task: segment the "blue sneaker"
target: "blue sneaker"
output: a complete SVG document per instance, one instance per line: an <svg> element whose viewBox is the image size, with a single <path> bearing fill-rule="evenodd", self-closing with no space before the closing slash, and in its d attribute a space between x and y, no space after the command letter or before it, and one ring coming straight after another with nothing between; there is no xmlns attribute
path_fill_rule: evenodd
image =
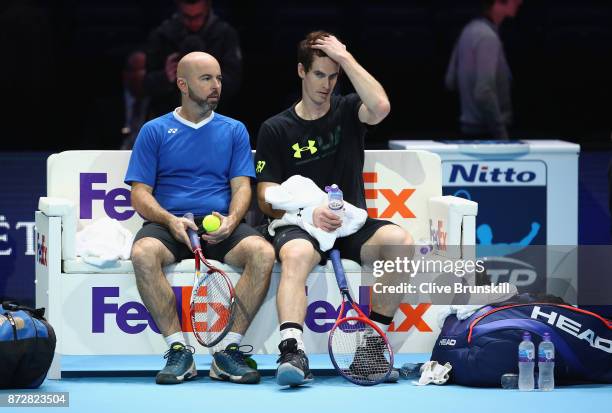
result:
<svg viewBox="0 0 612 413"><path fill-rule="evenodd" d="M178 384L197 376L197 372L193 356L195 349L190 346L187 347L180 343L173 343L164 356L167 360L166 366L156 375L156 384Z"/></svg>
<svg viewBox="0 0 612 413"><path fill-rule="evenodd" d="M209 374L212 379L224 381L229 381L233 383L248 384L255 384L260 382L260 373L255 369L256 365L252 359L235 344L230 344L223 350L213 354L213 362Z"/></svg>

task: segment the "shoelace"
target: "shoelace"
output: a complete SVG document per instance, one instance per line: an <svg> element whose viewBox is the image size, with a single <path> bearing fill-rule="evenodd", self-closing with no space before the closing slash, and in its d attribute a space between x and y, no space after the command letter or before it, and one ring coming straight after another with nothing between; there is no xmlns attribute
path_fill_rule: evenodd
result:
<svg viewBox="0 0 612 413"><path fill-rule="evenodd" d="M188 345L180 349L174 349L172 348L168 349L164 355L164 359L168 359L168 364L175 365L179 363L181 359L184 355L184 350L187 350L193 354L195 351L195 347Z"/></svg>
<svg viewBox="0 0 612 413"><path fill-rule="evenodd" d="M296 346L295 351L293 350L295 349L284 348L285 351L281 351L281 353L278 358L276 362L279 363L283 363L293 359L294 356L298 354L298 350Z"/></svg>
<svg viewBox="0 0 612 413"><path fill-rule="evenodd" d="M254 349L252 345L241 345L234 348L234 347L224 350L231 358L234 361L238 364L242 366L247 366L249 365L245 362L245 358L250 357L250 354ZM244 347L250 348L247 351L241 350Z"/></svg>

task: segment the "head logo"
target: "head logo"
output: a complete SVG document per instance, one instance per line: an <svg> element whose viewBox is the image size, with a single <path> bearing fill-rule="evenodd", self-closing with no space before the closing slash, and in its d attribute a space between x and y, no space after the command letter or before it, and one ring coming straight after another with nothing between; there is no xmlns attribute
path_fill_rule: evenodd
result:
<svg viewBox="0 0 612 413"><path fill-rule="evenodd" d="M316 141L312 140L308 140L308 146L302 147L299 146L299 143L294 143L296 144L292 145L292 149L295 151L293 157L296 158L301 159L302 157L302 152L307 151L309 151L311 155L315 154L318 150L315 145Z"/></svg>
<svg viewBox="0 0 612 413"><path fill-rule="evenodd" d="M105 213L110 217L120 221L124 221L129 219L134 215L135 211L131 206L130 191L126 188L115 188L107 192L103 189L93 189L94 184L107 184L107 173L80 173L80 219L93 219L92 209L94 200L99 200L103 202Z"/></svg>
<svg viewBox="0 0 612 413"><path fill-rule="evenodd" d="M443 346L455 346L456 344L456 340L454 339L441 339L439 342L440 345Z"/></svg>
<svg viewBox="0 0 612 413"><path fill-rule="evenodd" d="M265 161L258 161L256 167L256 173L261 173L265 167L266 163Z"/></svg>
<svg viewBox="0 0 612 413"><path fill-rule="evenodd" d="M447 246L447 233L444 229L444 224L442 220L437 220L437 225L436 227L431 219L429 220L430 232L430 238L435 246L440 250L445 251Z"/></svg>
<svg viewBox="0 0 612 413"><path fill-rule="evenodd" d="M398 193L391 189L382 189L377 188L373 189L365 189L365 198L371 200L378 199L378 195L381 194L389 203L386 209L379 214L378 208L367 208L369 216L373 218L392 218L395 214L399 214L403 218L415 218L416 216L406 205L410 197L415 191L415 189L409 188L403 189ZM378 174L375 172L364 172L363 175L364 183L369 183L374 184L378 182Z"/></svg>

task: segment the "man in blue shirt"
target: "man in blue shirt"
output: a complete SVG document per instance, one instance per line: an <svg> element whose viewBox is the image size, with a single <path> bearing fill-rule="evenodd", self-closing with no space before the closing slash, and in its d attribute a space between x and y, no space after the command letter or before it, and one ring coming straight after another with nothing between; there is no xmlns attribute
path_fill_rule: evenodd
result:
<svg viewBox="0 0 612 413"><path fill-rule="evenodd" d="M169 346L166 367L155 376L157 384L174 384L197 375L191 349L186 345L177 314L174 294L162 271L164 266L193 256L186 231L188 227L203 233L201 227L182 217L186 212L192 212L200 224L202 216L212 213L221 219L219 230L202 235L206 257L244 268L242 276L236 286L236 293L240 303L232 329L214 350L210 376L215 379L244 383L258 383L260 374L245 363L245 354L239 350L240 342L266 295L274 262L274 249L256 230L241 222L250 205L251 197L250 179L255 177L248 134L243 123L214 112L220 98L222 78L218 61L208 53L194 52L183 57L177 66L177 85L181 93L181 105L175 111L148 122L141 129L131 156L125 182L132 186L131 195L132 206L147 220L135 238L131 256L140 295Z"/></svg>

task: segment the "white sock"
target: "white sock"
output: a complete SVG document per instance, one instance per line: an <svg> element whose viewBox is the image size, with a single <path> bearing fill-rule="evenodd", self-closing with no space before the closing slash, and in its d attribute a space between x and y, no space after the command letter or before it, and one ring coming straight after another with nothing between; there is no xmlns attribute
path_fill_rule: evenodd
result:
<svg viewBox="0 0 612 413"><path fill-rule="evenodd" d="M182 332L177 332L175 333L164 337L165 340L169 348L173 343L180 343L184 345L182 346L186 346L186 342L184 336Z"/></svg>
<svg viewBox="0 0 612 413"><path fill-rule="evenodd" d="M240 346L241 341L243 337L241 334L233 332L229 332L217 345L215 345L213 349L213 353L215 353L226 349L228 345L233 344Z"/></svg>
<svg viewBox="0 0 612 413"><path fill-rule="evenodd" d="M305 351L305 349L302 337L303 333L302 330L295 328L285 328L287 329L280 330L281 341L283 341L287 339L292 338L296 339L298 349Z"/></svg>

